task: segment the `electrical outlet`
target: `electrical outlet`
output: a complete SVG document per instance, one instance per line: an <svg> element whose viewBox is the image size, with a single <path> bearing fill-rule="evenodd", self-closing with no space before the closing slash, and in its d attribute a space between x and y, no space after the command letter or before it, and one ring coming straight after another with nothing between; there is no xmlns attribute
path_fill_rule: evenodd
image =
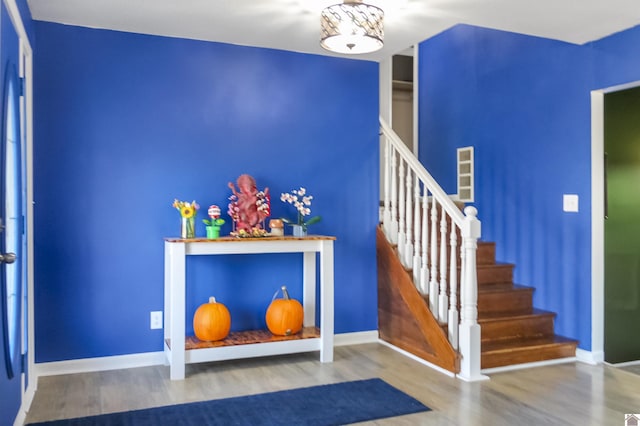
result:
<svg viewBox="0 0 640 426"><path fill-rule="evenodd" d="M161 311L154 311L150 312L150 328L153 329L162 329L163 327L163 312Z"/></svg>

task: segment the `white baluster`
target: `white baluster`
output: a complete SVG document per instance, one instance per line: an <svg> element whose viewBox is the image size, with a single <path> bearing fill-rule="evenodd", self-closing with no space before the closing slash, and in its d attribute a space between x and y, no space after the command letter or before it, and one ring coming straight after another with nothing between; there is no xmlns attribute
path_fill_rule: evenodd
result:
<svg viewBox="0 0 640 426"><path fill-rule="evenodd" d="M441 215L440 224L440 282L439 305L438 303L439 311L439 319L446 322L448 318L447 312L448 308L447 281L447 216L443 207L441 206L440 217Z"/></svg>
<svg viewBox="0 0 640 426"><path fill-rule="evenodd" d="M416 174L414 192L414 222L415 226L414 233L414 252L412 268L413 272L413 278L414 284L420 292L421 287L420 278L420 258L421 236L420 200L420 182Z"/></svg>
<svg viewBox="0 0 640 426"><path fill-rule="evenodd" d="M466 274L466 268L465 253L466 253L464 245L464 239L460 247L460 267L461 265L460 272L460 290L459 292L461 301L464 300L464 292L465 290L464 281ZM462 230L461 228L461 232L462 234Z"/></svg>
<svg viewBox="0 0 640 426"><path fill-rule="evenodd" d="M452 227L450 237L450 266L449 275L450 279L449 286L450 290L449 294L448 331L449 341L454 348L454 349L458 349L458 329L459 323L457 302L457 258L458 254L456 249L457 247L457 228L452 222Z"/></svg>
<svg viewBox="0 0 640 426"><path fill-rule="evenodd" d="M431 206L431 218L430 255L431 266L430 275L430 285L429 294L430 306L432 313L436 319L439 319L438 314L438 289L437 274L438 268L437 245L437 203L435 198L433 196Z"/></svg>
<svg viewBox="0 0 640 426"><path fill-rule="evenodd" d="M404 256L406 239L405 228L405 200L404 169L404 159L399 158L398 186L399 192L399 200L398 204L399 210L398 233L397 238L397 248L400 261L403 262Z"/></svg>
<svg viewBox="0 0 640 426"><path fill-rule="evenodd" d="M391 204L390 202L391 215L390 234L388 238L390 237L390 242L393 244L397 244L398 230L398 221L397 216L398 212L397 193L397 161L396 150L392 147L390 147L391 153Z"/></svg>
<svg viewBox="0 0 640 426"><path fill-rule="evenodd" d="M428 257L428 243L429 241L428 236L429 232L428 225L428 191L426 185L423 184L422 213L422 250L420 276L420 288L422 293L426 295L429 294L429 280Z"/></svg>
<svg viewBox="0 0 640 426"><path fill-rule="evenodd" d="M406 185L406 236L404 253L403 264L408 268L412 266L413 256L413 243L412 239L413 231L413 211L412 207L413 199L412 183L413 181L413 173L408 164L407 166Z"/></svg>
<svg viewBox="0 0 640 426"><path fill-rule="evenodd" d="M390 177L391 173L390 158L391 144L383 134L382 138L384 145L383 153L384 157L384 166L383 170L384 176L384 202L383 215L382 219L384 232L388 240L391 240L390 233L391 235L391 222L390 199Z"/></svg>

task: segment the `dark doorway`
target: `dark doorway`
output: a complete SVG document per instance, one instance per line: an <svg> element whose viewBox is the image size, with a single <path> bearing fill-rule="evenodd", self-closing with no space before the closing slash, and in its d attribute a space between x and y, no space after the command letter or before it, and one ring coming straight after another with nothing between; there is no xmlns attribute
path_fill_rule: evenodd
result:
<svg viewBox="0 0 640 426"><path fill-rule="evenodd" d="M605 361L612 363L628 362L640 359L640 341L637 337L637 326L640 322L640 87L605 94L604 102L605 196L606 207L605 234L605 280L604 343Z"/></svg>

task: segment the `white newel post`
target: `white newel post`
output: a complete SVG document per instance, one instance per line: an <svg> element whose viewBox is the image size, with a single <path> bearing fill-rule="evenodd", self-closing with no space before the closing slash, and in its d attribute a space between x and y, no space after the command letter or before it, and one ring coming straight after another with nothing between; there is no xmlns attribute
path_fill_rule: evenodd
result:
<svg viewBox="0 0 640 426"><path fill-rule="evenodd" d="M480 223L477 219L477 210L471 206L464 208L465 217L462 230L464 253L464 266L465 274L462 278L461 289L461 322L459 328L459 345L462 358L458 377L467 381L476 381L488 379L488 377L482 375L480 362L481 358L481 331L480 326L477 322L477 280L476 259L477 241L481 233Z"/></svg>

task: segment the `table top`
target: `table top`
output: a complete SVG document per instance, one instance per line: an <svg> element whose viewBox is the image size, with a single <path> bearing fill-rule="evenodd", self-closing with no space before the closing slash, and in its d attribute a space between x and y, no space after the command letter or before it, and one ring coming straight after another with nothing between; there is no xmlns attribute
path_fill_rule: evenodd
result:
<svg viewBox="0 0 640 426"><path fill-rule="evenodd" d="M208 239L204 237L189 238L169 237L165 237L163 241L174 243L225 243L248 242L262 242L285 241L295 241L332 240L336 240L336 236L313 235L309 235L304 237L284 236L245 237L241 238L240 237L226 236L215 239Z"/></svg>

